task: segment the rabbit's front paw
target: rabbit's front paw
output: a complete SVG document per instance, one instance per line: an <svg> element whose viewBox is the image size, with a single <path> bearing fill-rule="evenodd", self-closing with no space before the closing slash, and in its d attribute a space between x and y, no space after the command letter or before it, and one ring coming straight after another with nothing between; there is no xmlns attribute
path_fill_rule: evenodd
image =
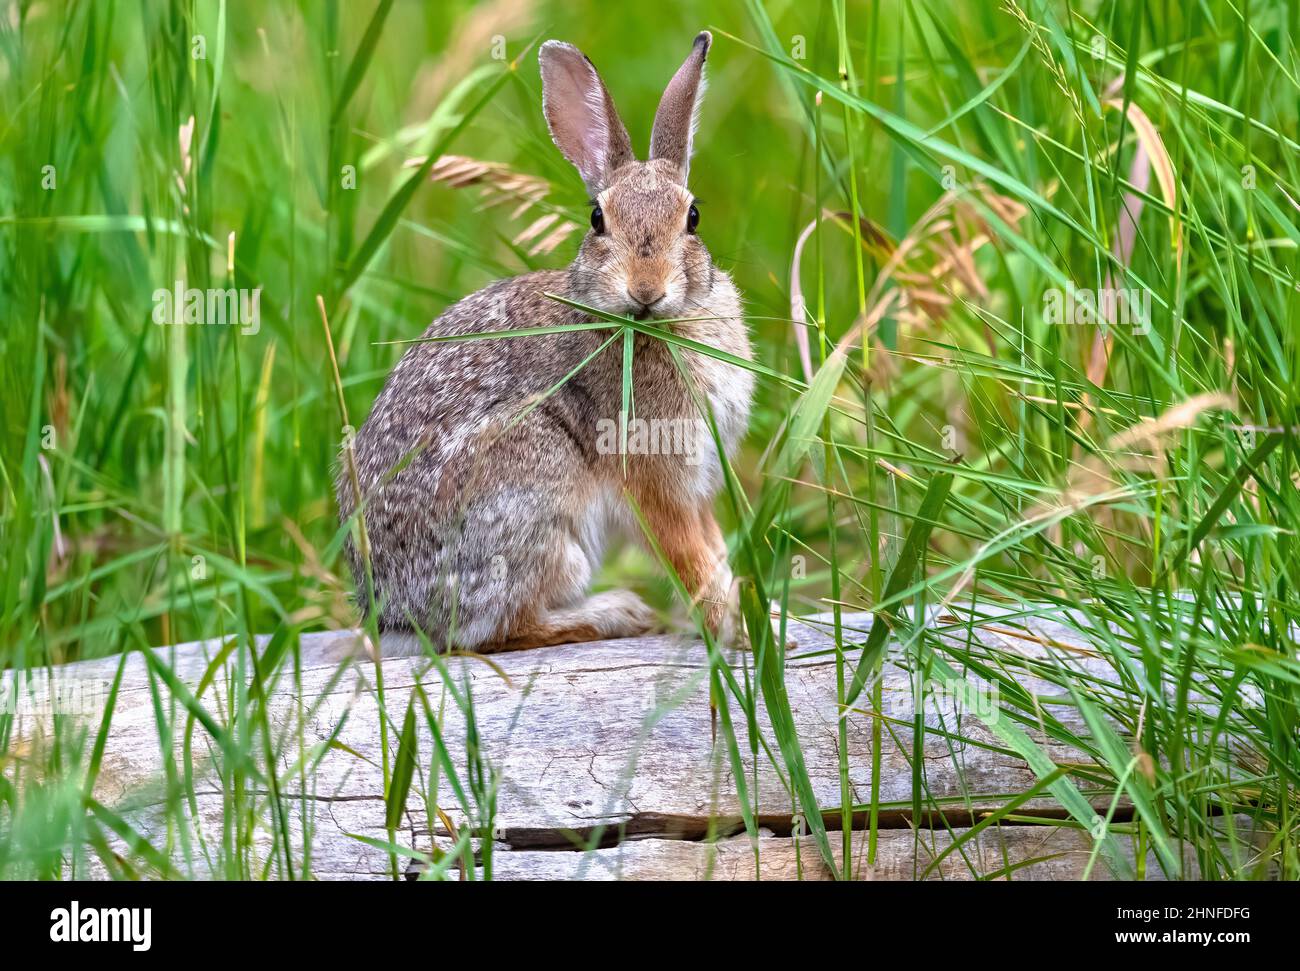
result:
<svg viewBox="0 0 1300 971"><path fill-rule="evenodd" d="M699 599L705 625L716 640L724 647L743 646L743 628L739 604L739 582L733 578L729 570L723 562L706 593Z"/></svg>
<svg viewBox="0 0 1300 971"><path fill-rule="evenodd" d="M752 650L752 639L746 629L739 602L739 581L733 577L725 562L719 569L710 588L712 594L700 597L700 604L708 630L723 647L742 650ZM780 617L771 618L772 642L780 643ZM786 650L798 648L797 642L787 626L785 645Z"/></svg>

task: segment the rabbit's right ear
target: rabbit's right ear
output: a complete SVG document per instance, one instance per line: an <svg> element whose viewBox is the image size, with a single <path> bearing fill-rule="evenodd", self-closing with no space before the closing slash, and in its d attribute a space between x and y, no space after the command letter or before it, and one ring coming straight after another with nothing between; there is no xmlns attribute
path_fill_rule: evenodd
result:
<svg viewBox="0 0 1300 971"><path fill-rule="evenodd" d="M543 108L552 139L565 157L575 166L593 197L605 189L613 172L623 164L633 160L630 138L592 62L577 47L551 39L541 46L539 57L543 87Z"/></svg>

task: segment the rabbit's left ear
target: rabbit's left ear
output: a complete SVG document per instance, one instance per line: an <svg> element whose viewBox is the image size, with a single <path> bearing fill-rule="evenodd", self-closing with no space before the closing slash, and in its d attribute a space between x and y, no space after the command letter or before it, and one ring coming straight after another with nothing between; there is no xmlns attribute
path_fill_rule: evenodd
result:
<svg viewBox="0 0 1300 971"><path fill-rule="evenodd" d="M696 35L692 50L665 90L657 110L653 126L650 149L650 159L664 159L675 163L680 170L682 184L686 183L692 150L693 138L698 125L700 107L706 85L704 67L712 39L708 30Z"/></svg>

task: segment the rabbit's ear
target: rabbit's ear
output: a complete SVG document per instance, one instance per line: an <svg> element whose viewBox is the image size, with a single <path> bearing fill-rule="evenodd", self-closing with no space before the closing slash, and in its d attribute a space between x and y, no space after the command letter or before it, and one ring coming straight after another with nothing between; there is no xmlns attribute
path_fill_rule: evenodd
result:
<svg viewBox="0 0 1300 971"><path fill-rule="evenodd" d="M670 160L680 168L683 185L687 178L692 150L693 137L698 126L699 112L705 88L704 66L712 40L711 33L703 31L694 38L692 51L673 77L662 96L653 125L649 158Z"/></svg>
<svg viewBox="0 0 1300 971"><path fill-rule="evenodd" d="M577 47L550 39L541 46L539 57L543 86L543 108L552 139L565 157L575 166L593 197L607 187L611 175L620 165L633 160L630 138L592 62Z"/></svg>

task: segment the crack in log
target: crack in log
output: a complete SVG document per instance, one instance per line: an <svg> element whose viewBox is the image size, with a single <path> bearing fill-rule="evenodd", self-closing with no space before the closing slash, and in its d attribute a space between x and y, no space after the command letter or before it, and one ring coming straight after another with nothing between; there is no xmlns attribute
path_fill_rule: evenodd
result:
<svg viewBox="0 0 1300 971"><path fill-rule="evenodd" d="M494 844L505 850L585 851L615 847L624 842L642 839L664 839L701 842L745 833L741 816L700 817L638 812L619 821L582 827L510 827L495 833ZM913 827L911 810L880 810L877 825L880 830L944 831L972 827L989 816L990 812L923 810L917 826ZM1040 826L1070 818L1065 809L1041 809L1016 813L1018 818L1000 821L998 826ZM759 814L754 817L756 827L778 837L795 837L795 828L790 815ZM850 830L868 831L870 812L865 810L850 813ZM822 810L827 831L842 832L839 810ZM1120 806L1114 813L1111 823L1127 823L1134 819L1133 807ZM471 834L478 838L492 838L494 834L475 829ZM429 831L416 829L414 835L427 840ZM451 837L446 831L439 829L432 834L436 837ZM811 840L805 828L800 836Z"/></svg>

